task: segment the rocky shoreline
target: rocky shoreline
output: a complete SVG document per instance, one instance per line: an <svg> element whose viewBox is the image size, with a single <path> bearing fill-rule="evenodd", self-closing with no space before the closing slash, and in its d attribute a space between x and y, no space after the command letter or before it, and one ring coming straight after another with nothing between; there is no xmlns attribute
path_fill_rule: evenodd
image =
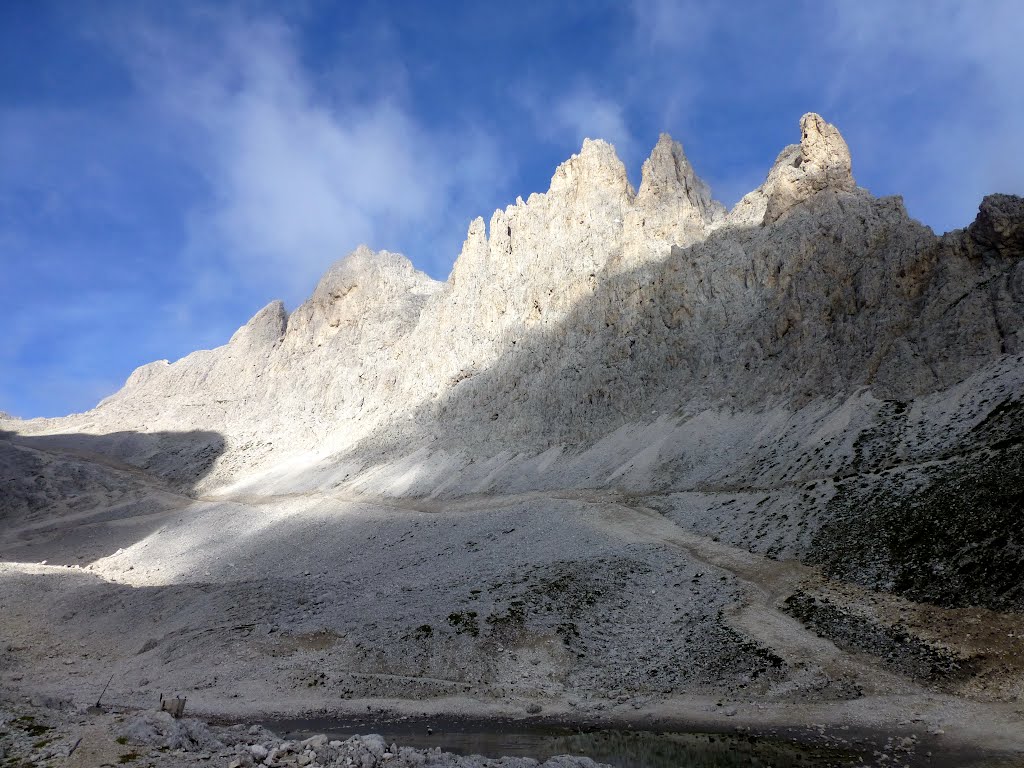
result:
<svg viewBox="0 0 1024 768"><path fill-rule="evenodd" d="M178 719L163 711L131 712L104 712L34 707L7 703L0 705L0 764L6 768L34 766L76 766L94 768L123 765L181 768L205 766L284 768L290 766L325 768L336 766L367 768L386 765L392 768L419 766L443 768L532 768L539 765L549 768L597 768L601 765L585 757L557 756L542 763L528 758L490 758L452 754L437 748L424 750L389 744L378 734L356 735L341 741L319 734L300 740L283 739L259 725L213 725L198 719L185 717Z"/></svg>
<svg viewBox="0 0 1024 768"><path fill-rule="evenodd" d="M695 724L658 718L632 722L570 722L567 718L471 719L455 716L418 719L385 710L359 719L351 715L332 722L326 717L280 721L274 731L259 723L233 723L189 717L175 718L164 711L74 707L70 703L36 697L30 701L0 700L0 767L68 766L72 768L103 768L127 765L150 768L253 768L257 766L315 768L414 768L598 768L609 764L581 755L590 747L616 756L615 765L673 766L672 749L698 764L824 766L900 765L904 766L1019 765L1020 755L949 741L935 730L900 728L889 732L850 725L770 727L753 728L749 725ZM577 754L532 757L456 754L441 747L406 746L403 742L417 742L409 728L431 731L486 728L489 723L495 733L560 731L570 737L552 741ZM349 732L356 723L367 726L367 732L343 737L327 735L339 729ZM404 721L406 736L393 735ZM329 731L307 735L309 726ZM368 732L376 727L389 736Z"/></svg>

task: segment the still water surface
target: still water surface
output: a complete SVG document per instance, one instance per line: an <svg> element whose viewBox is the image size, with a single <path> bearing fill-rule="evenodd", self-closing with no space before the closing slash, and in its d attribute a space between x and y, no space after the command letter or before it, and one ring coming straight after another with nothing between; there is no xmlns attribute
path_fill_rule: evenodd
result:
<svg viewBox="0 0 1024 768"><path fill-rule="evenodd" d="M344 739L356 734L379 733L389 742L422 749L439 747L444 751L464 755L477 754L495 758L505 756L528 757L541 761L562 754L580 755L620 768L709 768L713 767L774 768L820 768L862 764L864 752L823 748L752 736L700 733L659 733L623 730L576 730L554 726L528 726L521 723L413 721L377 722L340 721L328 719L262 721L265 727L286 738L303 738L320 732L332 738Z"/></svg>

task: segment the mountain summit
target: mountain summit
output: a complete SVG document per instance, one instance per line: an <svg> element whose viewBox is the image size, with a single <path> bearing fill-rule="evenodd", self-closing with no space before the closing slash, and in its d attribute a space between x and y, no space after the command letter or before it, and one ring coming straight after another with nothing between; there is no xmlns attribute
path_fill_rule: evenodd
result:
<svg viewBox="0 0 1024 768"><path fill-rule="evenodd" d="M448 281L433 281L400 255L361 247L329 268L309 299L289 315L278 301L262 309L222 347L143 366L112 396L87 413L46 420L0 419L7 560L89 561L92 574L68 589L95 602L114 589L139 624L135 654L116 660L139 675L158 646L164 679L179 689L205 685L202 643L175 650L172 635L197 622L230 658L234 694L267 677L315 709L322 677L342 698L471 696L475 700L557 707L673 706L686 697L723 698L823 716L835 699L853 700L908 696L939 719L939 694L986 717L986 702L1012 700L1024 678L1013 616L1024 609L1024 547L1020 525L1024 435L1024 199L996 194L985 198L971 226L939 236L909 217L899 197L877 198L855 184L848 147L837 129L813 113L800 118L800 142L784 148L759 187L726 212L667 133L645 162L636 192L611 144L590 140L554 172L549 190L472 221ZM29 635L56 620L46 602L11 596L7 603ZM103 637L111 628L80 617L60 621L66 637ZM145 587L165 602L152 620L135 587ZM40 689L61 684L42 664L32 678ZM264 626L277 628L236 637L225 626ZM962 637L967 620L986 633ZM202 591L197 617L186 607Z"/></svg>
<svg viewBox="0 0 1024 768"><path fill-rule="evenodd" d="M899 198L876 199L853 183L849 151L837 128L810 113L800 120L801 142L783 149L763 184L728 212L714 200L677 143L664 134L643 166L641 187L635 194L611 145L592 140L554 172L549 191L472 222L448 282L431 281L400 255L360 248L330 268L309 300L287 317L279 303L262 310L222 348L139 370L122 390L87 415L22 424L19 430L212 430L224 435L229 446L263 444L231 463L231 446L204 481L205 488L239 480L248 468L262 472L285 457L328 453L360 460L422 449L451 456L560 449L575 454L624 426L645 424L652 412L679 419L704 409L798 407L864 392L904 401L947 389L984 367L1021 352L1021 302L1016 277L1020 243L1010 222L1021 213L1017 198L987 198L973 227L938 238L907 215Z"/></svg>

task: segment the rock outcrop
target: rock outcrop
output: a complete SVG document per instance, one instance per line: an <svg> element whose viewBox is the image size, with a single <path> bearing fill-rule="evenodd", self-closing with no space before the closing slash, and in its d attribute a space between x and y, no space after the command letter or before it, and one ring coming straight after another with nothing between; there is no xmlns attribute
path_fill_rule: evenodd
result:
<svg viewBox="0 0 1024 768"><path fill-rule="evenodd" d="M826 189L838 192L854 192L855 184L852 176L850 155L847 145L837 129L815 114L805 114L801 120L801 141L799 145L790 145L782 151L776 161L763 188L767 200L763 224L771 224L777 221L795 206Z"/></svg>
<svg viewBox="0 0 1024 768"><path fill-rule="evenodd" d="M121 391L88 414L65 421L27 424L26 430L201 429L223 432L228 448L210 482L225 479L247 464L309 448L402 450L421 444L493 452L585 446L645 414L683 412L720 403L749 408L841 396L867 385L886 397L910 398L951 386L987 362L1021 351L1020 200L1004 196L987 198L974 225L940 239L908 217L899 199L876 199L853 183L849 150L836 128L812 113L800 119L801 142L784 149L762 185L727 214L697 176L679 144L664 134L643 166L641 187L635 194L611 145L590 140L554 173L549 190L472 223L449 280L441 284L416 271L403 256L360 248L330 268L310 299L288 316L280 303L270 303L221 348L139 368ZM233 447L246 446L246 461L232 464Z"/></svg>
<svg viewBox="0 0 1024 768"><path fill-rule="evenodd" d="M778 441L791 429L808 430L799 440L810 443L814 418L851 406L864 390L883 401L916 402L947 393L974 374L996 380L1024 348L1024 202L1006 194L987 197L973 225L939 237L908 216L900 198L876 198L854 184L849 149L836 128L810 113L800 120L801 143L785 148L761 185L727 213L695 173L680 145L664 134L644 164L639 192L631 189L625 169L609 143L587 140L579 152L555 170L549 190L472 222L448 282L432 281L402 256L361 247L329 269L309 300L288 315L278 301L264 308L222 347L138 368L121 391L84 415L18 424L21 435L49 432L184 431L222 436L222 443L188 454L175 478L195 466L200 490L276 479L277 487L331 487L341 484L366 491L431 495L571 485L682 489L704 482L734 483L751 466L768 483L831 477L852 467L853 456L818 450L799 467L777 456ZM955 447L938 433L949 428L940 410L926 409L913 442L896 450L922 460ZM141 439L119 458L150 467L159 448ZM714 412L717 432L703 435L693 419ZM856 431L840 440L850 450ZM641 449L657 433L657 448Z"/></svg>
<svg viewBox="0 0 1024 768"><path fill-rule="evenodd" d="M473 221L448 281L430 280L402 256L361 247L329 269L309 299L289 314L278 301L265 306L222 347L140 367L119 391L88 412L53 420L0 420L0 685L90 704L117 669L108 698L139 709L153 706L157 691L185 693L198 712L338 711L360 720L402 699L407 713L537 714L578 722L674 715L721 725L809 722L867 727L920 711L929 729L961 727L960 737L1022 749L1020 716L1009 714L1024 685L1022 499L1024 468L1024 199L986 196L972 225L940 236L909 217L900 198L877 198L854 184L848 149L834 126L807 114L798 144L784 150L762 184L727 212L710 196L677 143L663 135L644 166L638 192L609 144L593 140L556 170L548 191ZM205 749L240 763L372 764L386 758L379 738L295 744L216 736L165 717L136 720L121 735L143 749ZM492 764L388 748L388 764ZM79 765L107 763L112 752L83 745Z"/></svg>

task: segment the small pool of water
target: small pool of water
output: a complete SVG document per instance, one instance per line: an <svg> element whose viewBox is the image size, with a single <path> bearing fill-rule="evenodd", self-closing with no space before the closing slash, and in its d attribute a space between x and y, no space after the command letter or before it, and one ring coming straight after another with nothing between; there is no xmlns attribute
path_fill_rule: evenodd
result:
<svg viewBox="0 0 1024 768"><path fill-rule="evenodd" d="M422 749L438 747L447 752L465 755L476 754L494 758L505 756L527 757L542 761L557 755L568 754L582 756L620 768L701 768L742 766L746 768L772 767L779 768L850 766L862 763L869 751L811 746L774 738L718 733L668 733L607 729L578 730L552 725L535 725L512 721L507 722L428 719L384 721L368 717L362 720L308 719L264 721L259 724L286 738L300 739L319 733L342 740L357 734L378 733L390 743Z"/></svg>

